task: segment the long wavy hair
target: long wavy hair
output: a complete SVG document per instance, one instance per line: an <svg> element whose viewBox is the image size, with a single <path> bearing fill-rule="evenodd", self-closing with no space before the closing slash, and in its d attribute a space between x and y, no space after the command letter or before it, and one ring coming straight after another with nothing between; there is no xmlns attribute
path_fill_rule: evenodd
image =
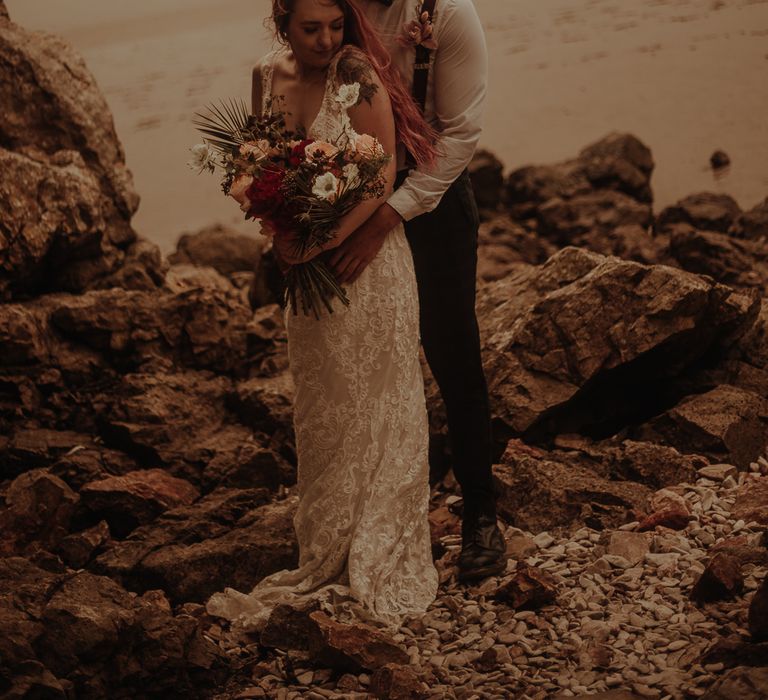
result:
<svg viewBox="0 0 768 700"><path fill-rule="evenodd" d="M328 0L328 4L335 4L344 13L344 32L343 45L352 45L364 52L385 88L391 101L395 125L396 138L404 145L419 166L431 166L438 154L436 145L440 134L426 121L419 107L406 88L398 71L392 64L390 56L371 23L353 0ZM272 0L273 9L272 18L278 39L286 44L288 27L296 0Z"/></svg>

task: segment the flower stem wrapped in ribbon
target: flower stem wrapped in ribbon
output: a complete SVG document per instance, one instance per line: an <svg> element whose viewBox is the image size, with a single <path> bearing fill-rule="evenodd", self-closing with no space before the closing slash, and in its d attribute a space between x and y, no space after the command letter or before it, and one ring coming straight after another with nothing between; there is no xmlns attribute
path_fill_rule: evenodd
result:
<svg viewBox="0 0 768 700"><path fill-rule="evenodd" d="M296 258L304 258L333 240L339 220L363 200L381 197L385 190L384 170L390 158L376 139L366 134L342 135L343 142L336 143L307 139L303 133L289 131L286 127L284 113L274 109L275 97L268 116L260 118L250 115L242 102L230 102L208 107L208 114L198 114L197 127L205 136L205 143L193 147L190 166L199 172L223 170L222 190L236 200L247 218L260 219L263 233L293 241ZM323 309L333 313L332 301L335 297L348 306L349 300L326 265L316 257L289 266L286 272L286 300L297 314L299 308L319 319ZM345 107L357 103L360 86L355 84L340 86L336 99Z"/></svg>

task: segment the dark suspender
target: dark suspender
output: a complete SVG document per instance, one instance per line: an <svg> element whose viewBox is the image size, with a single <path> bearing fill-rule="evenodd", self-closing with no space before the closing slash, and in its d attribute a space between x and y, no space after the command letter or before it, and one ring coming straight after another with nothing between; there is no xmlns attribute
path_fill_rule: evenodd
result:
<svg viewBox="0 0 768 700"><path fill-rule="evenodd" d="M431 50L421 45L417 45L416 48L413 79L412 95L423 114L425 110L430 66ZM424 0L419 15L428 12L430 18L434 20L434 11L437 0ZM406 165L409 169L414 167L416 164L414 159L410 152L406 152Z"/></svg>
<svg viewBox="0 0 768 700"><path fill-rule="evenodd" d="M430 69L430 58L431 50L419 44L416 48L413 82L413 89L412 93L415 100L423 112L425 108L429 73ZM424 0L421 9L420 15L427 12L432 19L437 0Z"/></svg>

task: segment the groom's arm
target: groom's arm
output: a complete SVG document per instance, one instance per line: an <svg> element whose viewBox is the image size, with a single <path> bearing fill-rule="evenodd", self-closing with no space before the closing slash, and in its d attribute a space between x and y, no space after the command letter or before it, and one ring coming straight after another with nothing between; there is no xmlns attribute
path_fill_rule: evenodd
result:
<svg viewBox="0 0 768 700"><path fill-rule="evenodd" d="M377 254L387 234L401 221L406 221L436 208L448 188L470 162L480 137L486 93L488 62L486 44L481 24L473 5L469 0L458 0L444 15L432 70L435 116L441 136L438 146L439 155L432 169L421 168L413 170L403 183L375 213L335 251L330 261L341 284L354 281Z"/></svg>

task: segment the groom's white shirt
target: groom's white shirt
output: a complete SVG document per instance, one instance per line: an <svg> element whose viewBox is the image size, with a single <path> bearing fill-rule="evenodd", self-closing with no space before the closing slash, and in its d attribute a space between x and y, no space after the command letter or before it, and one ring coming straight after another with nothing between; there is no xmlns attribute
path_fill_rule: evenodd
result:
<svg viewBox="0 0 768 700"><path fill-rule="evenodd" d="M472 0L437 0L433 31L438 46L434 52L429 77L425 113L427 120L441 132L440 155L432 171L414 169L401 185L387 201L406 221L435 208L450 185L470 162L480 137L487 88L488 60L484 33ZM412 86L415 48L401 46L396 39L404 34L403 25L417 17L417 0L395 0L390 8L375 0L360 0L360 5L379 33L410 91ZM402 147L398 153L398 169L404 166L404 153Z"/></svg>

